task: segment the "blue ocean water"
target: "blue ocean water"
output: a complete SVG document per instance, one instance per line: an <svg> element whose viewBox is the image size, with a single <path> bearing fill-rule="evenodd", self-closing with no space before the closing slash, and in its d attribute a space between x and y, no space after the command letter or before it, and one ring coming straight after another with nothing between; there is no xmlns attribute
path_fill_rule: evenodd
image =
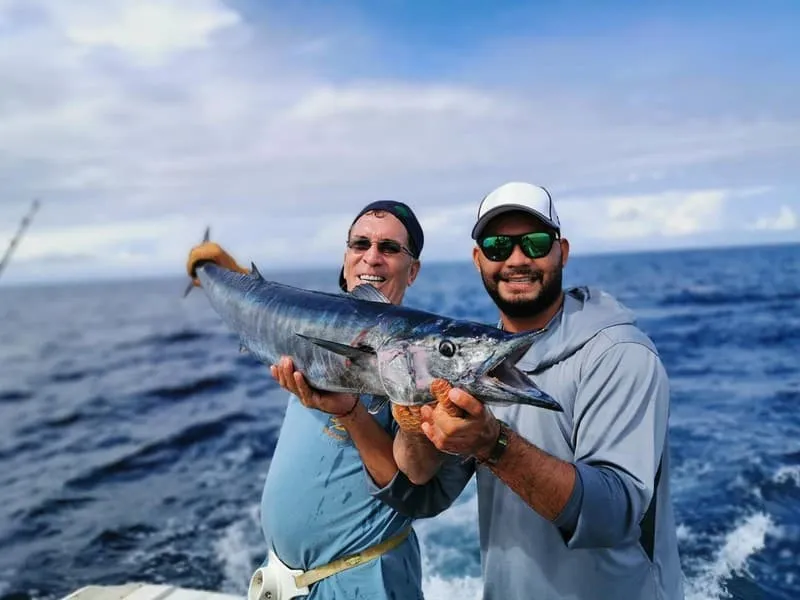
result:
<svg viewBox="0 0 800 600"><path fill-rule="evenodd" d="M238 351L238 344L198 292L182 300L183 279L0 288L0 598L57 598L83 585L141 580L241 593L265 552L257 517L261 488L279 431L286 398L263 366ZM634 309L659 348L671 379L672 480L689 599L752 598L771 600L800 597L800 248L795 246L576 257L567 266L565 283L600 285ZM426 596L430 598L476 598L480 588L474 481L448 512L417 524L423 546ZM425 265L407 303L452 316L492 322L497 316L471 264ZM273 274L274 279L312 289L334 290L336 271Z"/></svg>

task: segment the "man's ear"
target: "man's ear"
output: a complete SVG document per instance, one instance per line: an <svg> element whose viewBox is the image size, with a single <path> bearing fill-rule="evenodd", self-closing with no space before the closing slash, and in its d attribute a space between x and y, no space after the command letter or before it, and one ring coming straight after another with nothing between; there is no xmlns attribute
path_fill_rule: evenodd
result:
<svg viewBox="0 0 800 600"><path fill-rule="evenodd" d="M480 249L476 246L473 247L472 256L474 265L480 274Z"/></svg>
<svg viewBox="0 0 800 600"><path fill-rule="evenodd" d="M561 260L561 264L562 268L566 266L568 260L570 248L568 239L562 237L559 241L561 248L561 253L562 255Z"/></svg>
<svg viewBox="0 0 800 600"><path fill-rule="evenodd" d="M419 260L415 259L412 264L409 270L408 282L407 285L410 286L412 285L418 274L421 266L421 262Z"/></svg>

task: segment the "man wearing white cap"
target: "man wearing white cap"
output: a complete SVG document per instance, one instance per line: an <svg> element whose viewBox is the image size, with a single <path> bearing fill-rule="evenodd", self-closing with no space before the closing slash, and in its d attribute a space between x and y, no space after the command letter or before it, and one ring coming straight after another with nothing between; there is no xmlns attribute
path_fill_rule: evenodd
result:
<svg viewBox="0 0 800 600"><path fill-rule="evenodd" d="M473 471L477 474L484 598L675 600L685 597L670 493L668 429L669 383L653 342L636 326L633 314L608 294L593 288L562 289L562 272L570 254L552 198L546 189L525 183L508 183L491 192L481 202L472 235L476 243L472 256L487 291L500 310L500 327L511 332L540 330L542 334L516 365L565 407L561 413L520 405L490 409L461 389L451 390L449 399L463 410L463 417L453 417L441 406L422 408L423 430L437 450L472 458L462 464L464 485ZM441 456L432 447L423 453L407 450L402 432L395 441L396 462L415 485L391 484L377 493L384 501L409 514L431 515L445 509L460 492L458 477L442 477Z"/></svg>

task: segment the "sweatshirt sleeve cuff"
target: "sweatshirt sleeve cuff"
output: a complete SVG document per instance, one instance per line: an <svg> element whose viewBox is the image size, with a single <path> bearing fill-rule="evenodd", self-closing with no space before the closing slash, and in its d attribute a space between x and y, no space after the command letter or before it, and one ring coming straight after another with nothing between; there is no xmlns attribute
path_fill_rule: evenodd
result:
<svg viewBox="0 0 800 600"><path fill-rule="evenodd" d="M619 475L611 469L603 467L596 467L580 462L575 465L582 481L583 496L578 513L578 518L573 531L564 538L569 548L613 547L628 535L631 524L632 507L623 482Z"/></svg>
<svg viewBox="0 0 800 600"><path fill-rule="evenodd" d="M397 481L401 474L401 473L398 469L395 474L389 482L384 487L380 487L374 480L366 467L362 466L363 471L366 479L368 492L371 495L380 498L390 493L400 482Z"/></svg>
<svg viewBox="0 0 800 600"><path fill-rule="evenodd" d="M575 465L575 482L572 492L560 514L556 518L553 522L559 529L565 537L565 541L573 534L577 526L578 519L583 498L583 483L580 469Z"/></svg>

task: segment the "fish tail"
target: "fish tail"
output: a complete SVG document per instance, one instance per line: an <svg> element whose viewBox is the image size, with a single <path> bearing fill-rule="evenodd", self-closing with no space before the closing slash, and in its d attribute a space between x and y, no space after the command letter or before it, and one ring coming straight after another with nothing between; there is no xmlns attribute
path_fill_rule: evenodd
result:
<svg viewBox="0 0 800 600"><path fill-rule="evenodd" d="M184 298L188 296L195 286L194 280L190 280L183 294ZM210 226L207 226L205 230L203 238L202 243L208 242L210 239Z"/></svg>

